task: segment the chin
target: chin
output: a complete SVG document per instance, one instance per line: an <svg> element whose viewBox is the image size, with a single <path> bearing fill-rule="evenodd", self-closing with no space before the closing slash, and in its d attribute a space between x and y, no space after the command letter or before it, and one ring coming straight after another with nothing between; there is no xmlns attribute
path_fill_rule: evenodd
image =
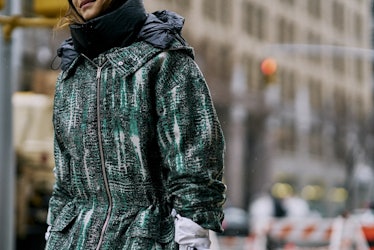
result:
<svg viewBox="0 0 374 250"><path fill-rule="evenodd" d="M84 12L86 13L82 13L81 16L87 21L94 18L99 16L99 13L95 12Z"/></svg>

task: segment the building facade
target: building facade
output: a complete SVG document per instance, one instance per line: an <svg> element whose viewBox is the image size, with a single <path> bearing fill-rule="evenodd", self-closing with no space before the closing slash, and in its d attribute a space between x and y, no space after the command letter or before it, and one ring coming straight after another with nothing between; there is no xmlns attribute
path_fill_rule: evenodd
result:
<svg viewBox="0 0 374 250"><path fill-rule="evenodd" d="M226 135L227 147L225 179L228 186L228 205L246 208L249 202L262 192L272 191L274 195L283 196L292 192L303 197L322 214L333 214L340 208L347 206L355 207L373 198L367 185L369 174L362 180L362 173L372 173L369 154L373 148L373 138L370 133L369 123L372 111L371 0L303 0L165 0L145 0L147 10L171 9L186 17L184 35L196 50L196 59L207 79ZM273 57L277 63L277 73L273 82L267 85L260 71L260 63L267 57ZM365 191L358 199L355 195L361 187Z"/></svg>

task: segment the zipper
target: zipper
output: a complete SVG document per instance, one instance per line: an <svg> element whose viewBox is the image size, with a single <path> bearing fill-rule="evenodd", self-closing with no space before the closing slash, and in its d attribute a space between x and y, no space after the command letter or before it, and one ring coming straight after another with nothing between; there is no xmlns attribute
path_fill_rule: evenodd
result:
<svg viewBox="0 0 374 250"><path fill-rule="evenodd" d="M100 102L100 98L101 94L100 87L101 76L102 70L105 65L107 61L105 60L97 69L96 81L97 89L96 101L97 109L97 131L99 147L101 162L101 168L103 176L106 192L108 199L109 205L105 221L101 231L100 237L96 250L99 250L102 246L105 233L108 226L112 210L112 198L109 186L108 177L106 172L105 165L103 147L102 139L101 132L102 134L101 127L101 123Z"/></svg>

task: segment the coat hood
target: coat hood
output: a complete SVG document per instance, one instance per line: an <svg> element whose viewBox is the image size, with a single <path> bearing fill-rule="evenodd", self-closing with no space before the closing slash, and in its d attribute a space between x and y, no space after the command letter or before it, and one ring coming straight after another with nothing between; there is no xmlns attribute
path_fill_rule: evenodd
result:
<svg viewBox="0 0 374 250"><path fill-rule="evenodd" d="M150 43L154 46L158 48L165 49L169 47L176 38L184 44L185 42L181 35L181 33L184 23L184 18L176 13L169 11L165 10L163 11L158 11L148 15L148 17L145 23L140 31L138 36L140 40L143 40Z"/></svg>

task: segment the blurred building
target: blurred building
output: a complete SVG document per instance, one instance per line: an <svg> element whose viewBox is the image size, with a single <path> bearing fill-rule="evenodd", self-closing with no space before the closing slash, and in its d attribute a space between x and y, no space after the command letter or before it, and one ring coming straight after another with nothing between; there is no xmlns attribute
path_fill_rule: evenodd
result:
<svg viewBox="0 0 374 250"><path fill-rule="evenodd" d="M299 194L319 211L329 215L346 206L355 206L374 196L368 190L360 195L362 199L352 199L363 173L372 173L370 155L373 149L373 140L369 123L372 110L372 61L371 43L372 9L370 0L301 0L161 0L157 1L145 0L148 10L169 9L176 11L186 17L185 36L196 51L197 60L208 81L226 135L227 149L225 180L228 186L228 204L245 208L254 197L261 192L272 190L274 195L281 196L291 192ZM265 81L260 70L260 63L267 57L273 57L277 63L277 72L271 84ZM351 200L346 200L348 193Z"/></svg>

